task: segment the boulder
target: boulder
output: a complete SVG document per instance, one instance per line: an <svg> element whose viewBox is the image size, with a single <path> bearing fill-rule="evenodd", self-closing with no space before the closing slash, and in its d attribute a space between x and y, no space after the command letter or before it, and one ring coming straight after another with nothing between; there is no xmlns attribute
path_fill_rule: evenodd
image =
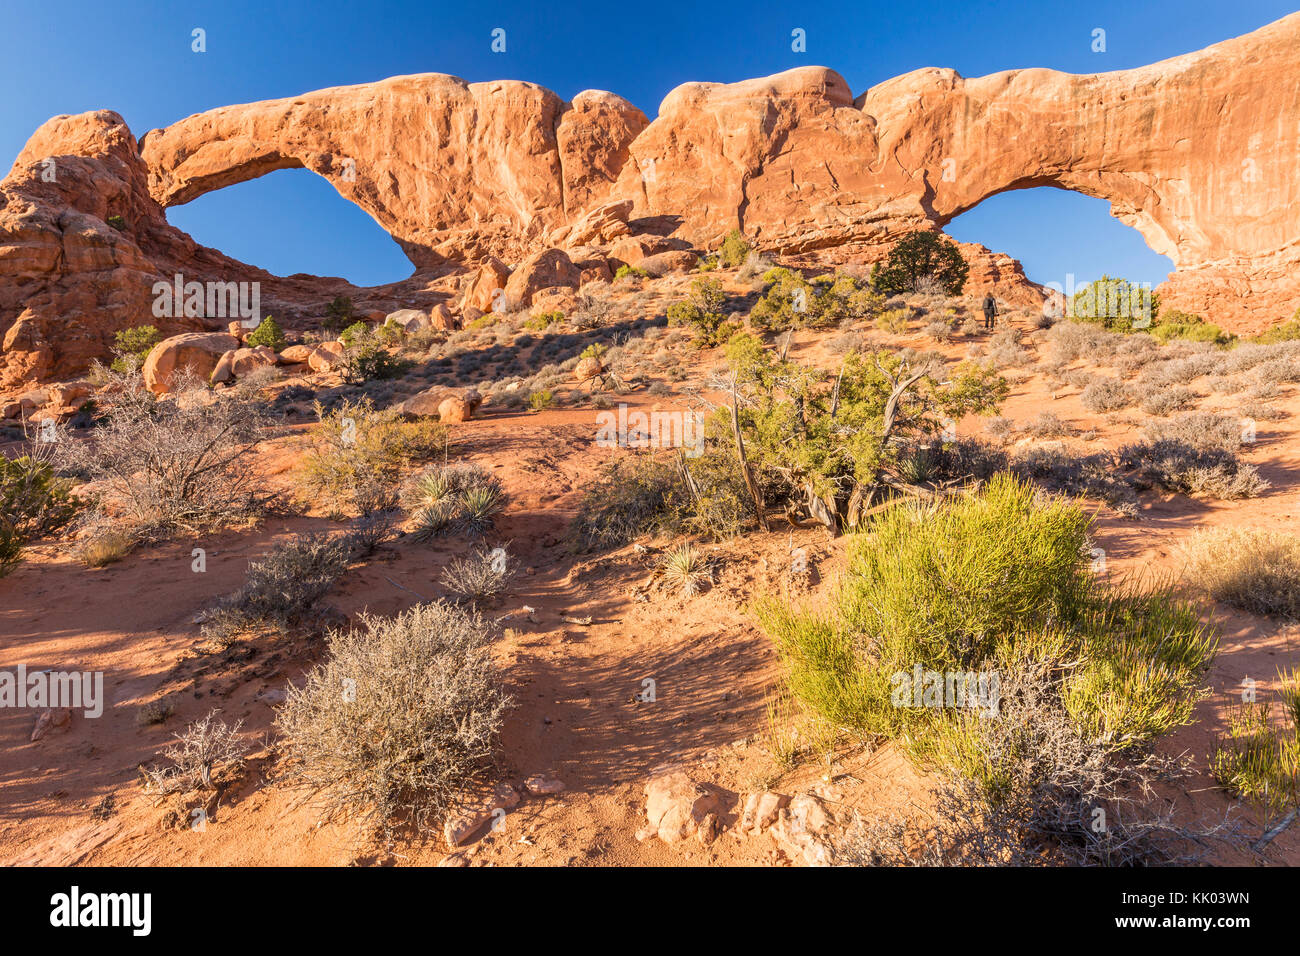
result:
<svg viewBox="0 0 1300 956"><path fill-rule="evenodd" d="M482 396L475 389L456 389L443 386L434 386L406 399L398 408L400 414L409 419L427 418L437 416L441 421L458 422L469 420L482 403Z"/></svg>
<svg viewBox="0 0 1300 956"><path fill-rule="evenodd" d="M562 287L556 287L541 290L534 294L532 301L531 314L536 315L540 313L558 311L563 313L567 316L572 314L577 305L577 296L573 289Z"/></svg>
<svg viewBox="0 0 1300 956"><path fill-rule="evenodd" d="M142 366L145 385L156 394L164 394L171 390L178 372L190 368L201 380L207 380L224 354L239 347L239 340L227 333L210 332L206 333L185 333L167 338L153 347Z"/></svg>
<svg viewBox="0 0 1300 956"><path fill-rule="evenodd" d="M430 327L440 331L451 331L457 328L456 320L450 310L445 304L439 303L432 308L429 313Z"/></svg>
<svg viewBox="0 0 1300 956"><path fill-rule="evenodd" d="M506 264L494 257L488 257L480 266L477 272L468 284L461 304L462 312L470 308L477 309L480 314L493 310L493 306L500 301L499 291L504 290L511 275L511 270Z"/></svg>
<svg viewBox="0 0 1300 956"><path fill-rule="evenodd" d="M509 309L524 308L531 304L534 296L538 291L555 287L578 288L581 280L581 273L563 250L555 249L546 249L527 258L512 272L505 288L505 300Z"/></svg>
<svg viewBox="0 0 1300 956"><path fill-rule="evenodd" d="M315 351L313 347L305 345L291 345L282 350L279 354L278 359L281 364L298 364L308 362L311 356Z"/></svg>
<svg viewBox="0 0 1300 956"><path fill-rule="evenodd" d="M255 348L241 348L234 351L231 363L231 368L236 378L245 376L257 369L273 367L277 364L277 354L267 346L260 346Z"/></svg>
<svg viewBox="0 0 1300 956"><path fill-rule="evenodd" d="M651 276L658 277L672 273L686 273L692 271L698 263L699 256L695 252L685 251L671 251L654 254L645 258L639 263L638 267L648 272Z"/></svg>
<svg viewBox="0 0 1300 956"><path fill-rule="evenodd" d="M604 371L604 367L601 359L594 356L581 358L574 368L574 378L579 383L586 383L600 378Z"/></svg>
<svg viewBox="0 0 1300 956"><path fill-rule="evenodd" d="M648 832L667 843L675 843L696 834L708 816L720 817L728 811L730 802L726 793L718 788L695 782L682 769L665 769L652 776L645 786L647 818L649 822Z"/></svg>
<svg viewBox="0 0 1300 956"><path fill-rule="evenodd" d="M403 309L387 314L384 318L385 323L392 323L408 334L432 327L430 315L424 311L417 309Z"/></svg>

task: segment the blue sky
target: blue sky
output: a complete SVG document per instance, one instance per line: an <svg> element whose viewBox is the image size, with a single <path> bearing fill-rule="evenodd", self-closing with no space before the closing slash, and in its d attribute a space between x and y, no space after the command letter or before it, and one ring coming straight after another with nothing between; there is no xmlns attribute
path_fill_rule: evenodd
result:
<svg viewBox="0 0 1300 956"><path fill-rule="evenodd" d="M108 107L122 113L136 135L206 109L410 73L447 72L474 81L504 78L535 81L567 98L587 88L612 89L653 117L666 92L688 80L732 81L816 63L843 73L855 94L884 79L924 66L949 66L968 76L1033 65L1080 73L1136 67L1251 31L1296 9L1296 2L1199 0L1151 2L907 2L686 4L369 2L257 2L169 3L68 1L9 4L0 45L0 158L6 170L33 130L51 115ZM172 222L206 244L282 275L298 271L343 276L361 284L393 281L410 273L410 264L377 224L312 173L293 169L214 193L167 212ZM1067 272L1082 280L1107 272L1158 283L1171 265L1150 251L1137 233L1109 217L1105 202L1049 188L995 196L951 224L951 234L1021 258L1031 279L1064 282ZM492 53L489 34L495 26L507 29L507 52ZM796 26L807 31L807 53L791 52L790 33ZM191 30L206 30L207 53L191 52ZM1092 52L1092 32L1106 30L1106 52Z"/></svg>

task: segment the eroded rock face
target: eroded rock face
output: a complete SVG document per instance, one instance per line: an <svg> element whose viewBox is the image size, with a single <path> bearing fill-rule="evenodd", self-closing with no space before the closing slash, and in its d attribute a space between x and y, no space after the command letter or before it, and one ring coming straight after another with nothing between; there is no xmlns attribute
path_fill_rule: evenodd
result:
<svg viewBox="0 0 1300 956"><path fill-rule="evenodd" d="M0 390L26 381L74 376L107 354L116 330L151 323L167 334L225 328L228 317L153 317L153 285L182 272L187 279L261 282L263 311L288 321L318 321L332 297L349 294L362 315L456 303L464 321L472 309L487 311L519 263L549 248L606 245L611 259L675 269L737 227L772 253L862 264L880 259L895 240L915 228L938 229L991 195L1017 188L1056 186L1108 200L1115 216L1138 229L1153 249L1171 257L1177 269L1159 290L1165 306L1199 313L1235 331L1250 332L1288 317L1300 303L1300 82L1300 13L1249 34L1143 68L1082 76L1028 68L967 79L948 69L925 68L880 84L855 97L839 73L815 66L732 84L687 83L667 95L654 122L614 93L584 91L568 103L535 84L512 81L472 83L441 74L410 76L199 113L136 140L119 115L105 111L53 118L37 130L0 186ZM293 166L315 170L388 229L416 267L411 280L360 290L340 279L279 278L201 246L166 223L164 209L225 186ZM970 290L1043 296L1008 263L976 249Z"/></svg>

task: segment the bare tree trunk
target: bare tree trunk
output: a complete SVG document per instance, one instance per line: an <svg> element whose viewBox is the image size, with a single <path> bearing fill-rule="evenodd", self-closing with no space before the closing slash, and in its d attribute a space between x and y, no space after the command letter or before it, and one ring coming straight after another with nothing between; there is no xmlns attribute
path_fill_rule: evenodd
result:
<svg viewBox="0 0 1300 956"><path fill-rule="evenodd" d="M769 530L764 503L761 492L754 479L746 456L738 414L738 403L736 385L736 377L733 373L731 384L732 400L732 418L733 430L737 448L738 458L742 476L753 501L759 526L765 532Z"/></svg>

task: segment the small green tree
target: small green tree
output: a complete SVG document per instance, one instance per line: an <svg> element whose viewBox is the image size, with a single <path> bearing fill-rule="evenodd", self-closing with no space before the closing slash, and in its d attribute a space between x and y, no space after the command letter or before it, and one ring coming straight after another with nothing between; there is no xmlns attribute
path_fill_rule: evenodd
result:
<svg viewBox="0 0 1300 956"><path fill-rule="evenodd" d="M844 320L858 320L868 318L880 307L883 296L871 289L863 286L852 276L845 273L818 276L808 281L800 273L778 266L764 274L764 281L768 284L763 297L751 311L749 319L753 326L764 331L782 331L793 328L825 329L834 327Z"/></svg>
<svg viewBox="0 0 1300 956"><path fill-rule="evenodd" d="M149 353L163 338L157 328L151 325L142 325L121 330L114 334L114 352L118 353L111 364L111 368L116 372L127 373L140 367Z"/></svg>
<svg viewBox="0 0 1300 956"><path fill-rule="evenodd" d="M266 316L254 331L247 337L246 344L250 347L266 346L279 353L287 344L287 339L282 329L271 316Z"/></svg>
<svg viewBox="0 0 1300 956"><path fill-rule="evenodd" d="M1069 316L1076 320L1099 324L1109 330L1124 332L1148 330L1159 320L1159 297L1149 285L1104 275L1098 279L1081 287L1070 302Z"/></svg>
<svg viewBox="0 0 1300 956"><path fill-rule="evenodd" d="M340 295L330 302L326 309L326 316L321 325L326 331L335 332L348 326L353 320L355 312L353 303L350 297L345 295Z"/></svg>
<svg viewBox="0 0 1300 956"><path fill-rule="evenodd" d="M965 361L950 369L882 351L869 354L849 353L838 373L827 373L780 358L754 336L742 332L728 342L727 355L737 385L737 416L748 453L761 483L785 487L793 500L800 501L810 515L834 533L858 525L862 513L890 478L889 472L903 447L919 438L936 436L947 423L970 413L994 413L1009 391L1008 383L989 367Z"/></svg>
<svg viewBox="0 0 1300 956"><path fill-rule="evenodd" d="M873 272L873 284L878 291L891 295L919 291L918 286L924 286L928 279L937 282L947 295L961 295L970 269L956 244L937 232L921 231L911 233L894 245L884 266Z"/></svg>
<svg viewBox="0 0 1300 956"><path fill-rule="evenodd" d="M690 326L695 332L694 344L698 347L707 348L723 344L738 328L737 324L726 320L721 311L727 298L719 283L705 279L697 279L692 281L692 287L688 299L669 306L667 313L669 326Z"/></svg>

